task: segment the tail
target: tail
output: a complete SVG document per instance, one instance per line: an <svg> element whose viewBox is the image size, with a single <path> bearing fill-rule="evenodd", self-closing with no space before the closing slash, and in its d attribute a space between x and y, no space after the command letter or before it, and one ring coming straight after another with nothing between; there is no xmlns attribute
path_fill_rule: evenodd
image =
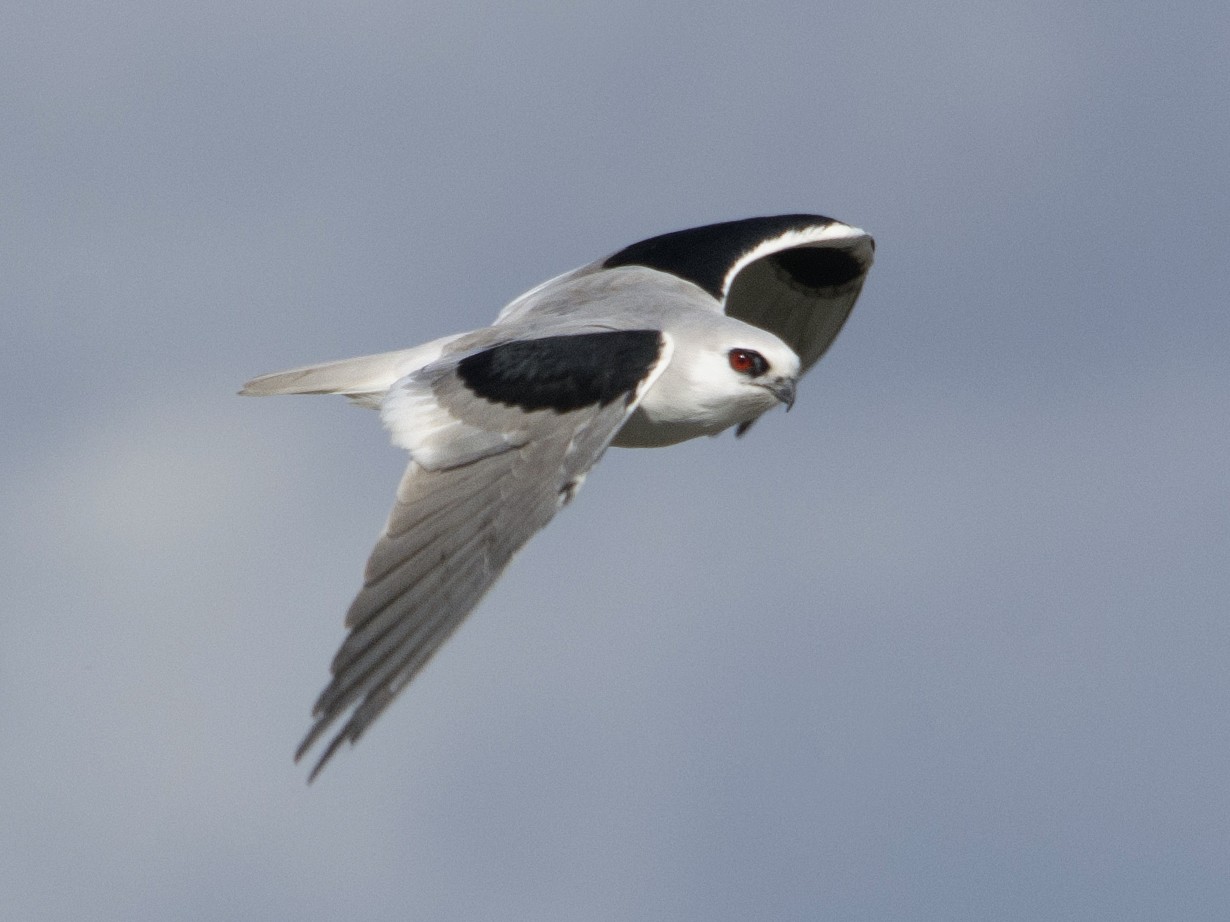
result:
<svg viewBox="0 0 1230 922"><path fill-rule="evenodd" d="M245 396L267 396L289 394L341 394L362 405L377 406L384 395L397 380L439 358L446 346L462 333L408 349L317 364L259 376L247 382L239 393Z"/></svg>

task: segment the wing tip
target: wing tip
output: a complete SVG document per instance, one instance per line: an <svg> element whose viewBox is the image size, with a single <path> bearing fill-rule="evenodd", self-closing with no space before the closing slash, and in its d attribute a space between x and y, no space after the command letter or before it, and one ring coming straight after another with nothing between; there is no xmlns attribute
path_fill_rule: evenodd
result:
<svg viewBox="0 0 1230 922"><path fill-rule="evenodd" d="M358 735L351 719L331 740L315 763L308 775L306 784L311 785L347 738L353 743ZM296 764L300 763L309 750L313 747L338 715L336 714L320 716L296 748L293 760Z"/></svg>

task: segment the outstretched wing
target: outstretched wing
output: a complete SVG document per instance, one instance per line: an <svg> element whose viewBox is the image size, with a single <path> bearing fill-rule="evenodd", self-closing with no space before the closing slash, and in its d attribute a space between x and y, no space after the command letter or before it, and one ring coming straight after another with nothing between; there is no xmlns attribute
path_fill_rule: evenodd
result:
<svg viewBox="0 0 1230 922"><path fill-rule="evenodd" d="M639 264L686 279L708 292L728 315L774 333L798 353L804 371L814 365L833 342L854 305L874 258L874 241L864 231L823 216L796 214L724 222L660 235L629 246L601 262L603 268Z"/></svg>
<svg viewBox="0 0 1230 922"><path fill-rule="evenodd" d="M345 739L355 742L482 598L519 548L568 501L670 358L670 340L656 330L630 330L516 340L428 366L394 385L381 410L396 442L412 454L388 522L368 562L363 586L345 618L350 632L332 662L332 680L314 706L315 723L296 752L299 759L337 719L351 712L310 773L313 779Z"/></svg>

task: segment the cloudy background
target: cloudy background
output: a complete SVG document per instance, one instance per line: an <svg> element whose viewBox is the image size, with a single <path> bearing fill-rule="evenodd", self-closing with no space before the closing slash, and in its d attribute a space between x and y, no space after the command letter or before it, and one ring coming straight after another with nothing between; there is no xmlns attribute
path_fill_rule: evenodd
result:
<svg viewBox="0 0 1230 922"><path fill-rule="evenodd" d="M0 323L3 438L0 455L0 892L8 919L1223 919L1230 904L1230 257L1230 17L1223 2L994 4L549 2L45 2L8 4L0 15ZM775 413L739 442L727 436L662 451L611 451L574 505L528 547L482 606L356 749L344 751L311 788L292 759L403 462L371 415L327 399L240 400L233 393L248 376L306 362L396 348L488 323L503 303L537 282L650 234L711 221L804 209L832 215L873 232L879 259L854 316L789 415Z"/></svg>

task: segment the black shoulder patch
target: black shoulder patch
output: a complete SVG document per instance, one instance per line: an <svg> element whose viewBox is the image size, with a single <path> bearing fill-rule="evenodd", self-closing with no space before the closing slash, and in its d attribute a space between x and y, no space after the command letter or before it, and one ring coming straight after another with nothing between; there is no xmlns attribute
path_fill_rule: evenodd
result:
<svg viewBox="0 0 1230 922"><path fill-rule="evenodd" d="M655 329L587 333L508 342L467 357L458 363L457 372L465 386L476 395L490 401L530 410L551 409L561 413L596 404L604 406L621 397L629 397L658 359L662 345L661 334Z"/></svg>
<svg viewBox="0 0 1230 922"><path fill-rule="evenodd" d="M718 299L722 298L722 285L727 273L742 256L764 240L773 238L787 232L834 223L833 219L817 215L793 214L723 222L669 233L635 243L614 254L603 263L604 268L632 265L640 265L666 272L694 283Z"/></svg>

